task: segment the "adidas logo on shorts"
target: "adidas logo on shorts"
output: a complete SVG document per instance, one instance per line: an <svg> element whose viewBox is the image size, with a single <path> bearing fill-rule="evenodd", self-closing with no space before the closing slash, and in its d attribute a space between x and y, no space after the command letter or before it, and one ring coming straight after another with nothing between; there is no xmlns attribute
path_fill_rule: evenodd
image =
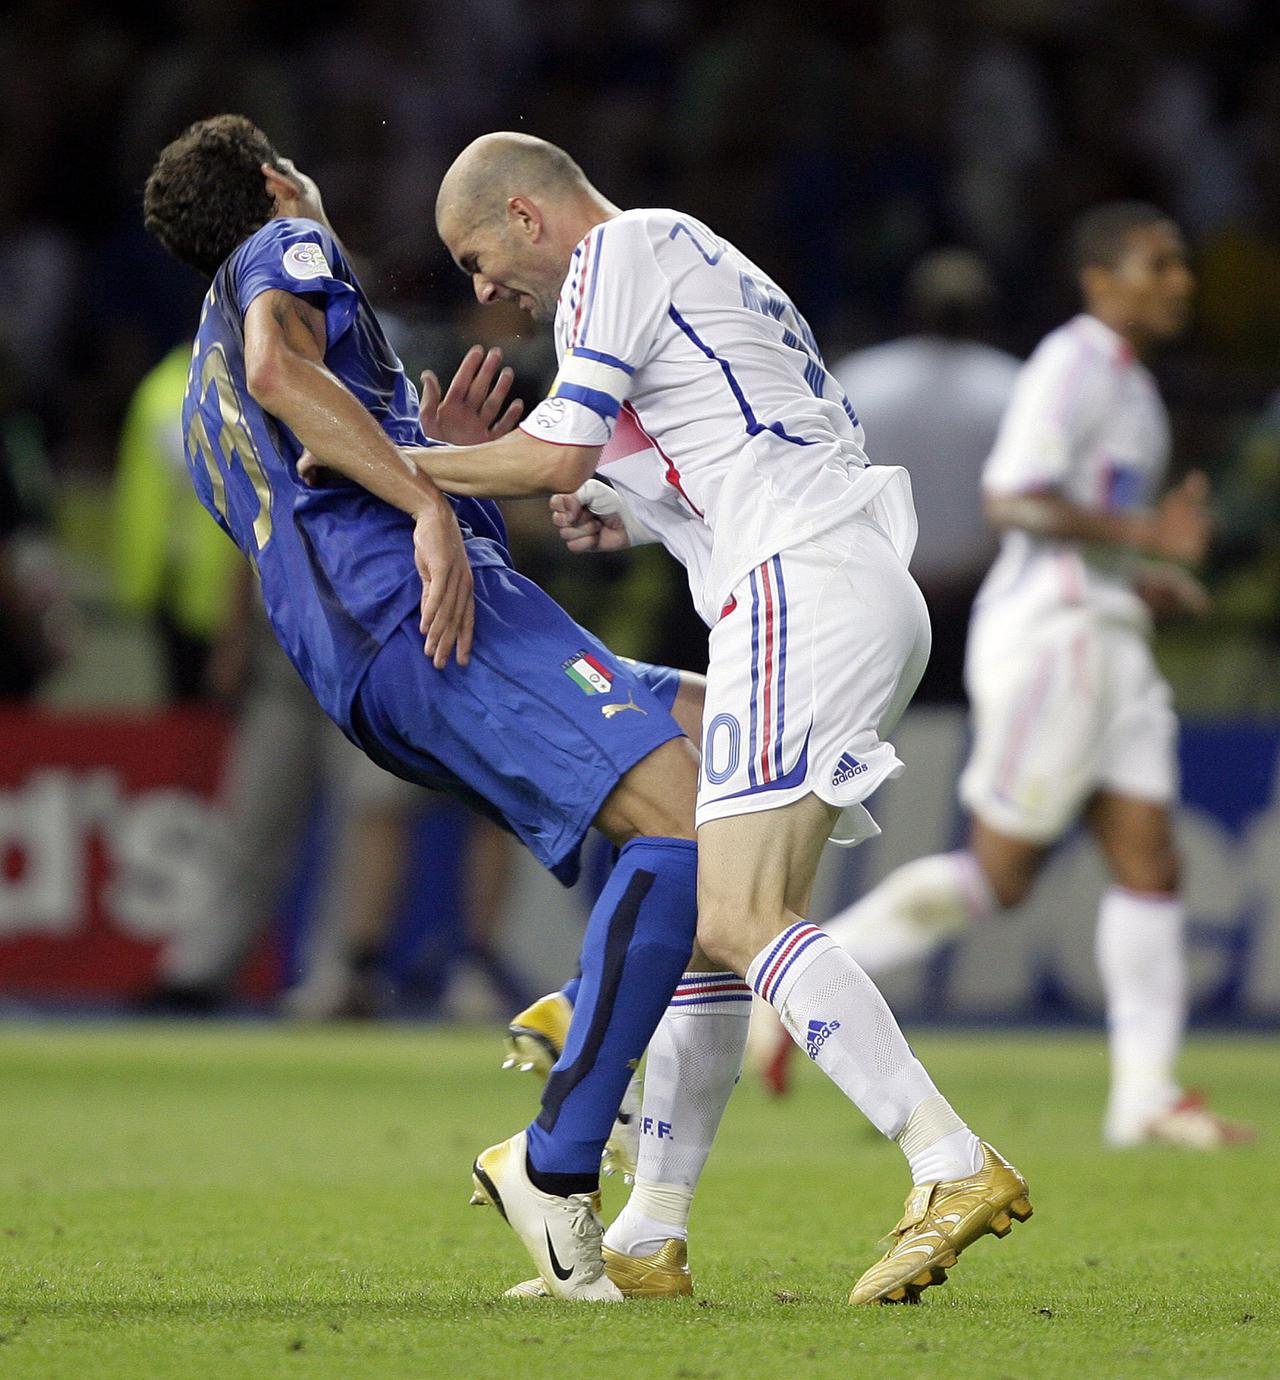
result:
<svg viewBox="0 0 1280 1380"><path fill-rule="evenodd" d="M832 784L838 786L845 784L857 776L866 772L868 766L848 753L843 753L833 773Z"/></svg>
<svg viewBox="0 0 1280 1380"><path fill-rule="evenodd" d="M814 1020L809 1022L806 1043L806 1051L811 1059L816 1060L818 1053L832 1033L841 1027L841 1022L837 1020L826 1022Z"/></svg>

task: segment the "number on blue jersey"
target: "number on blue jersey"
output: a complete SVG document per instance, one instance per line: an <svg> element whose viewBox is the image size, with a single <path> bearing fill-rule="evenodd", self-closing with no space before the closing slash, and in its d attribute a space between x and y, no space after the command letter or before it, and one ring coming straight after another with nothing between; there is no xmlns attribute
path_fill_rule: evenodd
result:
<svg viewBox="0 0 1280 1380"><path fill-rule="evenodd" d="M253 524L254 539L259 552L267 546L272 534L271 489L260 454L246 422L244 404L235 387L222 345L214 341L207 347L199 364L198 407L192 409L186 439L187 452L192 464L197 456L203 464L211 485L214 505L224 522L228 521L226 498L226 481L235 463L250 481L258 500L259 508ZM208 405L210 388L216 390L217 410L222 425L211 435L201 410Z"/></svg>

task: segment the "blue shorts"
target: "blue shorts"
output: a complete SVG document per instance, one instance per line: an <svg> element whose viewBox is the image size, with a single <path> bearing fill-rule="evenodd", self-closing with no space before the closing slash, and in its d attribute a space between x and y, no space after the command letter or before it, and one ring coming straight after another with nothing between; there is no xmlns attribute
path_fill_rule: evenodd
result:
<svg viewBox="0 0 1280 1380"><path fill-rule="evenodd" d="M437 670L426 656L416 614L404 620L372 660L351 709L352 737L376 763L406 780L454 794L511 829L566 886L577 880L581 843L605 799L629 769L682 730L668 712L679 687L678 671L619 659L565 613L544 591L508 567L474 568L475 632L470 664Z"/></svg>

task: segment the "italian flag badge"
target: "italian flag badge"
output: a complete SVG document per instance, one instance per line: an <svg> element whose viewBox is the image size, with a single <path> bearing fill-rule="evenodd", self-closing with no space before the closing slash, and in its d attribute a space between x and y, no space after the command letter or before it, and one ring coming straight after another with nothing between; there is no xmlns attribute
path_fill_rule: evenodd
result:
<svg viewBox="0 0 1280 1380"><path fill-rule="evenodd" d="M565 674L587 694L605 694L611 692L613 675L603 664L584 650L562 664Z"/></svg>

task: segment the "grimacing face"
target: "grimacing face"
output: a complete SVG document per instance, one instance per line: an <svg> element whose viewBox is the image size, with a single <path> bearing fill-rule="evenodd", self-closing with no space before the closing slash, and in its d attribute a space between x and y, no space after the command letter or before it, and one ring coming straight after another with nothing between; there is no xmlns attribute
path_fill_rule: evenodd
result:
<svg viewBox="0 0 1280 1380"><path fill-rule="evenodd" d="M447 212L439 226L440 235L458 267L470 277L477 300L486 305L496 301L513 301L536 321L554 320L557 300L567 266L558 264L545 242L534 242L509 222L462 227Z"/></svg>
<svg viewBox="0 0 1280 1380"><path fill-rule="evenodd" d="M1125 250L1113 269L1108 271L1110 293L1119 311L1142 335L1154 341L1171 339L1182 332L1190 317L1195 280L1189 266L1187 248L1177 227L1170 222L1157 222L1133 229L1128 236Z"/></svg>

